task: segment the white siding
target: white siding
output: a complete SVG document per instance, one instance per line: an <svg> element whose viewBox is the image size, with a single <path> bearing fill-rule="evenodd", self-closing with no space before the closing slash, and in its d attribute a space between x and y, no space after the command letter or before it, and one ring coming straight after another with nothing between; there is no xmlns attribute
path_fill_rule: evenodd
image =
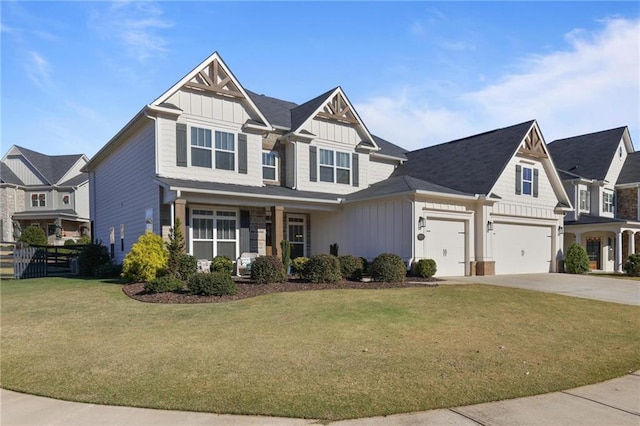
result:
<svg viewBox="0 0 640 426"><path fill-rule="evenodd" d="M91 178L91 205L92 209L91 216L94 221L94 236L108 247L110 242L110 227L115 229L115 260L120 263L133 244L145 231L145 209L153 209L154 232L160 234L159 207L159 185L153 182L155 171L154 123L149 119L147 124L130 137L128 141L97 166ZM124 252L120 250L120 224L125 226L125 243Z"/></svg>
<svg viewBox="0 0 640 426"><path fill-rule="evenodd" d="M623 138L619 143L605 178L605 182L606 181L610 183L612 189L617 181L625 161L628 154ZM619 155L620 150L622 150L622 156Z"/></svg>
<svg viewBox="0 0 640 426"><path fill-rule="evenodd" d="M252 118L244 107L241 101L220 96L216 96L206 93L200 93L183 90L180 90L170 97L167 102L177 106L183 111L185 116L190 117L212 120L212 122L219 121L241 125L245 123L247 119Z"/></svg>
<svg viewBox="0 0 640 426"><path fill-rule="evenodd" d="M74 209L79 217L84 218L90 218L89 203L89 184L88 182L78 187L74 192L72 197Z"/></svg>
<svg viewBox="0 0 640 426"><path fill-rule="evenodd" d="M365 139L365 135L361 134L359 130L353 125L314 119L307 123L304 129L317 136L318 139L335 142L344 145L353 149L357 145L363 140Z"/></svg>
<svg viewBox="0 0 640 426"><path fill-rule="evenodd" d="M341 211L333 213L315 213L311 215L312 232L311 245L312 253L328 253L330 244L338 243L340 255L350 254L364 257L371 260L383 252L395 253L407 260L411 259L412 211L412 204L401 199L396 200L378 201L344 206Z"/></svg>
<svg viewBox="0 0 640 426"><path fill-rule="evenodd" d="M363 155L362 157L368 157L368 171L366 175L366 184L369 185L382 181L388 178L393 172L398 164L398 161L384 160ZM361 170L361 177L363 174Z"/></svg>

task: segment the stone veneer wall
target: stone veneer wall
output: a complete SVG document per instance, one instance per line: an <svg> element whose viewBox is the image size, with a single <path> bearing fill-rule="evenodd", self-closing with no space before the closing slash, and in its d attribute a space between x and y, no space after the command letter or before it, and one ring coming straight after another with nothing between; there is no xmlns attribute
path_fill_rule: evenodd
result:
<svg viewBox="0 0 640 426"><path fill-rule="evenodd" d="M617 216L618 218L636 221L638 220L638 188L623 188L621 189L617 189Z"/></svg>
<svg viewBox="0 0 640 426"><path fill-rule="evenodd" d="M251 252L261 255L266 255L266 221L265 208L261 207L252 207L246 209L250 211L250 248ZM242 208L243 211L246 208Z"/></svg>
<svg viewBox="0 0 640 426"><path fill-rule="evenodd" d="M0 241L13 241L13 226L12 217L15 212L24 211L25 209L25 194L24 190L12 187L4 187L0 189L0 219L2 222L2 235L0 235Z"/></svg>

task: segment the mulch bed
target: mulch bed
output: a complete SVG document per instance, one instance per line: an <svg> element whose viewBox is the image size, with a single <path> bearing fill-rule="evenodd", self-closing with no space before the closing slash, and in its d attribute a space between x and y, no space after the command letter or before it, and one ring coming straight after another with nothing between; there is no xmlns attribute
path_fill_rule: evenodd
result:
<svg viewBox="0 0 640 426"><path fill-rule="evenodd" d="M272 293L336 289L377 289L437 286L438 279L434 278L408 277L404 283L366 282L344 280L337 283L309 283L301 280L291 279L287 283L264 284L256 284L246 278L233 278L237 286L237 294L232 296L205 296L191 295L186 291L151 294L144 293L144 283L127 284L123 286L123 292L128 296L139 301L151 303L180 304L207 303L217 303L234 301Z"/></svg>

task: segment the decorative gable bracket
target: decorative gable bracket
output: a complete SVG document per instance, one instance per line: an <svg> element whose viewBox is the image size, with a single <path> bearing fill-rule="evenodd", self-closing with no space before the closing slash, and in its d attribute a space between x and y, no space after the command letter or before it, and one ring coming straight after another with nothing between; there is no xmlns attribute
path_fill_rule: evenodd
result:
<svg viewBox="0 0 640 426"><path fill-rule="evenodd" d="M217 59L215 59L205 68L200 71L189 81L184 86L196 90L214 93L219 95L241 99L245 97L234 83L231 78L220 65Z"/></svg>
<svg viewBox="0 0 640 426"><path fill-rule="evenodd" d="M540 159L544 159L548 158L548 154L544 143L538 132L534 126L529 132L525 138L524 142L518 150L518 154L532 157Z"/></svg>
<svg viewBox="0 0 640 426"><path fill-rule="evenodd" d="M331 120L335 120L352 124L359 124L359 122L348 104L339 92L324 106L322 111L318 112L317 117Z"/></svg>

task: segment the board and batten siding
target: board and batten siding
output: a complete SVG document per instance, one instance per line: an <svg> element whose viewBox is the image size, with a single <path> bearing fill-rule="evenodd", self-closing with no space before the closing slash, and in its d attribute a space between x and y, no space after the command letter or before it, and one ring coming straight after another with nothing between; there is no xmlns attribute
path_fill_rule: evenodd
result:
<svg viewBox="0 0 640 426"><path fill-rule="evenodd" d="M371 260L380 254L386 252L398 254L405 260L411 259L412 203L400 199L377 201L345 205L340 211L329 213L312 213L311 217L312 229L311 246L312 254L321 253L328 253L331 244L338 243L340 255L351 254L355 256L361 256Z"/></svg>
<svg viewBox="0 0 640 426"><path fill-rule="evenodd" d="M153 181L155 174L155 146L154 142L155 128L153 121L149 121L122 145L95 168L90 177L92 218L94 222L94 237L108 247L110 243L110 227L115 229L115 261L121 263L125 255L136 241L146 231L145 214L147 209L153 208L153 232L160 234L159 199L159 185ZM120 225L124 225L124 251L120 250Z"/></svg>
<svg viewBox="0 0 640 426"><path fill-rule="evenodd" d="M182 110L185 116L196 117L240 125L244 124L248 119L252 118L247 111L241 101L227 97L217 96L206 93L195 92L183 89L172 95L166 102L175 105Z"/></svg>
<svg viewBox="0 0 640 426"><path fill-rule="evenodd" d="M73 194L71 198L73 204L72 205L78 216L82 218L90 218L89 199L89 183L88 181L77 187Z"/></svg>
<svg viewBox="0 0 640 426"><path fill-rule="evenodd" d="M17 157L12 156L8 156L4 162L22 182L26 185L46 185L49 184L45 182L21 156Z"/></svg>
<svg viewBox="0 0 640 426"><path fill-rule="evenodd" d="M304 126L304 130L306 130L317 136L318 139L336 142L344 145L353 149L357 145L367 137L360 133L361 132L352 125L327 121L323 120L313 119Z"/></svg>

